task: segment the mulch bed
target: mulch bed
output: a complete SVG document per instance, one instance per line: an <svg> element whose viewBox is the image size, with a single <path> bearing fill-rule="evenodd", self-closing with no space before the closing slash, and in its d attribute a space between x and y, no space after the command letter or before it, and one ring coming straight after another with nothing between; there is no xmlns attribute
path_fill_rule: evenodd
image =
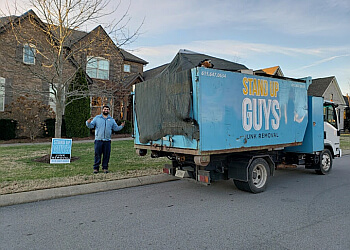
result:
<svg viewBox="0 0 350 250"><path fill-rule="evenodd" d="M49 165L50 161L50 154L46 154L48 155L44 155L44 156L33 159L32 161L43 163L48 163ZM72 156L70 162L73 162L80 159L80 157L76 157Z"/></svg>

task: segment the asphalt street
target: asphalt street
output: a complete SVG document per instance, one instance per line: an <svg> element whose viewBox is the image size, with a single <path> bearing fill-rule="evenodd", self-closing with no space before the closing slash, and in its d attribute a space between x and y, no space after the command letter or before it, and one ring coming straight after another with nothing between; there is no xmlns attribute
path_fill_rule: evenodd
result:
<svg viewBox="0 0 350 250"><path fill-rule="evenodd" d="M41 200L45 200L70 196L86 194L111 190L138 186L159 183L169 181L178 180L175 177L167 175L159 174L161 175L147 176L127 179L105 182L87 184L56 188L33 191L28 192L0 195L0 207L24 203L40 201ZM346 155L350 155L350 150L343 151L344 156ZM118 140L130 140L130 138L115 139Z"/></svg>
<svg viewBox="0 0 350 250"><path fill-rule="evenodd" d="M231 181L220 181L207 186L184 180L160 183L96 193L2 207L0 209L0 249L211 249L288 249L292 250L307 249L350 249L350 241L348 235L350 231L350 213L349 209L350 199L350 169L349 165L350 155L334 160L334 169L329 175L323 176L301 167L293 169L276 170L276 175L272 178L266 191L259 194L252 194L238 190Z"/></svg>

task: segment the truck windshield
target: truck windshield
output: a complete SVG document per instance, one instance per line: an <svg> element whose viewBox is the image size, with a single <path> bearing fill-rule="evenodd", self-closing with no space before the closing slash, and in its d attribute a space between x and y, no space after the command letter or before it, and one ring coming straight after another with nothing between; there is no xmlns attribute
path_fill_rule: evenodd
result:
<svg viewBox="0 0 350 250"><path fill-rule="evenodd" d="M324 121L327 122L336 128L337 128L337 123L335 110L333 106L331 105L325 105L324 108Z"/></svg>

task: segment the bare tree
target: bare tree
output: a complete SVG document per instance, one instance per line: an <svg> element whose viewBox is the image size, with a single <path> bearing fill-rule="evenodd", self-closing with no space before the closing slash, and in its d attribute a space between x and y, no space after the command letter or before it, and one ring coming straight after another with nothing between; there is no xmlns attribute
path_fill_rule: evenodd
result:
<svg viewBox="0 0 350 250"><path fill-rule="evenodd" d="M90 52L98 47L108 54L108 49L113 45L119 47L132 42L137 38L141 25L133 32L128 32L127 25L129 20L128 13L130 5L126 12L121 15L119 19L111 21L104 29L101 25L89 33L82 32L83 27L92 23L96 23L103 18L114 15L120 6L121 0L115 8L110 9L110 0L28 0L35 11L28 11L21 19L8 14L10 27L17 41L17 50L27 53L35 58L36 64L34 67L31 63L26 64L27 69L32 75L27 77L35 77L40 84L35 85L35 87L28 89L26 82L23 82L21 87L17 85L13 90L18 92L36 94L51 98L50 101L54 104L56 117L55 132L55 137L61 137L62 117L64 113L65 106L69 104L64 101L70 96L77 98L85 97L91 93L78 91L68 92L68 87L79 68L85 69L86 63L86 59ZM121 84L114 85L103 83L102 92L109 94L117 92L125 92ZM114 44L111 44L110 37L114 38ZM46 34L39 37L39 33ZM101 93L101 88L94 88L99 90ZM26 46L25 50L23 50L23 46ZM117 81L121 82L121 78Z"/></svg>
<svg viewBox="0 0 350 250"><path fill-rule="evenodd" d="M11 105L9 112L7 112L6 116L13 118L18 122L18 126L20 133L20 135L27 136L33 141L36 137L41 134L44 124L45 119L52 118L54 115L54 113L50 107L37 100L33 100L27 95L17 98Z"/></svg>

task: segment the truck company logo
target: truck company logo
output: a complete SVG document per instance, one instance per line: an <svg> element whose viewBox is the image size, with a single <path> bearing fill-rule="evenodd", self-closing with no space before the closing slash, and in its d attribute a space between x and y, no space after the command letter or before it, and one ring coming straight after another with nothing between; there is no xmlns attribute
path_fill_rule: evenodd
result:
<svg viewBox="0 0 350 250"><path fill-rule="evenodd" d="M244 77L242 82L243 84L243 94L247 96L252 96L244 98L242 104L242 124L245 131L250 131L253 127L255 131L260 131L262 127L264 117L265 130L269 130L271 125L272 129L276 131L279 127L280 123L279 111L280 107L277 97L279 89L279 83L276 81L272 81L268 82L267 80L252 78ZM264 97L266 98L253 98L253 96L260 97ZM266 97L272 98L274 99L267 99Z"/></svg>

